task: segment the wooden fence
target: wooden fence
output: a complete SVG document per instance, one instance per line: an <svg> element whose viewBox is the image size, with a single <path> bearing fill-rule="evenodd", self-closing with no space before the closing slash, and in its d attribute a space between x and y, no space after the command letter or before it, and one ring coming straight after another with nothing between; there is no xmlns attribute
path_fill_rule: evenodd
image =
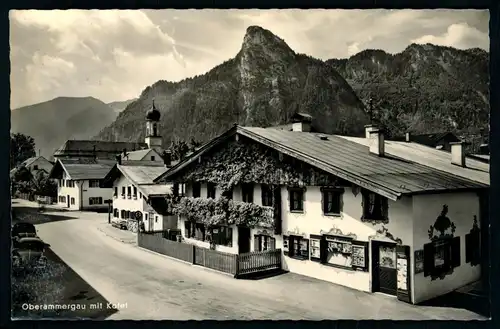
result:
<svg viewBox="0 0 500 329"><path fill-rule="evenodd" d="M27 200L29 201L38 202L41 204L51 204L56 203L56 198L48 196L42 196L26 193L16 193L16 196L21 199Z"/></svg>
<svg viewBox="0 0 500 329"><path fill-rule="evenodd" d="M178 259L197 265L234 275L235 277L273 270L282 270L281 255L281 249L259 252L252 252L239 255L222 252L205 248L190 244L168 240L162 232L140 232L138 235L138 246Z"/></svg>

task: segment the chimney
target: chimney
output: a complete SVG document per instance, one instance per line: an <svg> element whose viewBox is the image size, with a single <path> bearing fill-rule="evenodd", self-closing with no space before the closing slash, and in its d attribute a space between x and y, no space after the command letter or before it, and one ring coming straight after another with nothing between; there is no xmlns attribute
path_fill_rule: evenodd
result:
<svg viewBox="0 0 500 329"><path fill-rule="evenodd" d="M292 131L303 132L310 132L311 130L312 117L308 114L302 113L295 113L292 117Z"/></svg>
<svg viewBox="0 0 500 329"><path fill-rule="evenodd" d="M451 147L451 163L458 166L465 167L466 165L466 160L464 148L464 142L460 141L462 142L452 142L450 143Z"/></svg>
<svg viewBox="0 0 500 329"><path fill-rule="evenodd" d="M365 135L366 139L369 139L370 137L370 132L377 129L378 128L374 125L370 124L371 125L365 125Z"/></svg>
<svg viewBox="0 0 500 329"><path fill-rule="evenodd" d="M116 161L118 165L121 165L121 155L117 154L119 155L116 155Z"/></svg>
<svg viewBox="0 0 500 329"><path fill-rule="evenodd" d="M127 155L127 150L125 147L123 150L123 157L125 158Z"/></svg>
<svg viewBox="0 0 500 329"><path fill-rule="evenodd" d="M167 168L171 167L171 152L169 151L164 151L163 154L163 158L165 167Z"/></svg>
<svg viewBox="0 0 500 329"><path fill-rule="evenodd" d="M405 136L405 140L406 142L410 142L411 141L410 138L411 137L410 132L406 132Z"/></svg>
<svg viewBox="0 0 500 329"><path fill-rule="evenodd" d="M377 128L373 128L370 132L369 143L369 149L370 153L380 156L384 156L385 150L385 145L384 134L382 130Z"/></svg>

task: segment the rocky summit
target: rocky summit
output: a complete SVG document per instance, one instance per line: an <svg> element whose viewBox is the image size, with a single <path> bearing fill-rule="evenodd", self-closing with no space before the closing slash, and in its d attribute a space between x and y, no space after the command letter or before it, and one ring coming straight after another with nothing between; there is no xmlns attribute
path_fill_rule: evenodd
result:
<svg viewBox="0 0 500 329"><path fill-rule="evenodd" d="M448 130L459 133L472 134L488 126L489 102L488 53L480 49L460 50L432 45L411 45L399 54L389 54L381 50L365 50L347 59L333 59L325 62L303 54L296 53L280 38L269 31L257 26L247 28L240 51L234 57L204 74L177 82L159 81L145 89L138 99L126 107L112 124L105 128L97 135L96 139L115 141L133 141L142 140L144 136L143 126L137 123L142 121L154 98L156 107L162 112L161 132L165 144L174 139L207 141L235 124L264 127L288 123L292 113L303 112L313 115L315 128L321 132L354 135L362 134L365 124L370 121L367 108L371 107L374 119L383 125L390 135L400 135L407 131L415 133L426 133Z"/></svg>
<svg viewBox="0 0 500 329"><path fill-rule="evenodd" d="M247 29L241 49L235 57L214 68L205 74L174 83L166 81L159 81L145 89L138 100L132 103L120 113L115 122L101 131L97 139L116 141L133 141L142 140L144 136L143 125L137 124L142 121L154 98L155 106L162 112L161 133L166 143L175 138L188 140L192 137L202 141L207 141L235 124L265 127L287 123L290 117L297 111L311 114L314 118L313 124L317 129L327 133L361 134L368 119L363 105L345 79L330 65L320 60L296 53L281 39L269 31L258 26L252 26Z"/></svg>

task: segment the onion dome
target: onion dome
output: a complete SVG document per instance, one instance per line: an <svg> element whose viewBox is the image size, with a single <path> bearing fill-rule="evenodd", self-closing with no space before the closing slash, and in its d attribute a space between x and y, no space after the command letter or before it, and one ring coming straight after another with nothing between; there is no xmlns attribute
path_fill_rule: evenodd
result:
<svg viewBox="0 0 500 329"><path fill-rule="evenodd" d="M151 109L147 111L146 115L146 119L152 121L159 121L161 116L161 114L156 108L153 100L153 103Z"/></svg>

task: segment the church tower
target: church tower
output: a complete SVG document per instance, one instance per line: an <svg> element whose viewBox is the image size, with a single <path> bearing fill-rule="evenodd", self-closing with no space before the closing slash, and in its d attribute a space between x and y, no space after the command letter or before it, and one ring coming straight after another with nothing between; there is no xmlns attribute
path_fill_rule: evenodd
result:
<svg viewBox="0 0 500 329"><path fill-rule="evenodd" d="M159 123L161 115L159 111L156 108L154 104L154 99L151 109L147 111L146 116L146 133L145 142L148 146L148 148L153 149L159 154L161 155L163 151L162 144L162 138L159 132L160 128Z"/></svg>

